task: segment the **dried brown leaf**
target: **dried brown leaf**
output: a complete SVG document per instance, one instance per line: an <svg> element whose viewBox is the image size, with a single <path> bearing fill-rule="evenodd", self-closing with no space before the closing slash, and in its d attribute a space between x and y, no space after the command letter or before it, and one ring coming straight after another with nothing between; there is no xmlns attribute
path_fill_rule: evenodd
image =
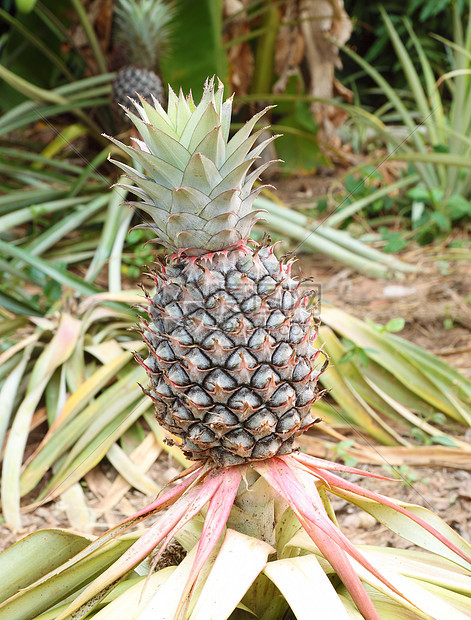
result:
<svg viewBox="0 0 471 620"><path fill-rule="evenodd" d="M247 41L241 41L235 43L228 48L228 58L230 75L229 78L233 92L238 96L247 94L249 91L254 69L254 57L250 46ZM227 43L242 37L250 32L250 27L247 17L246 8L248 4L248 0L225 0L223 9L225 18L229 20L228 25L224 33L224 42Z"/></svg>
<svg viewBox="0 0 471 620"><path fill-rule="evenodd" d="M279 78L273 88L274 92L284 92L286 88L289 77L299 72L305 53L305 41L300 29L299 12L299 3L295 0L289 0L285 6L285 11L282 20L282 25L279 31L276 44L275 63L275 70Z"/></svg>

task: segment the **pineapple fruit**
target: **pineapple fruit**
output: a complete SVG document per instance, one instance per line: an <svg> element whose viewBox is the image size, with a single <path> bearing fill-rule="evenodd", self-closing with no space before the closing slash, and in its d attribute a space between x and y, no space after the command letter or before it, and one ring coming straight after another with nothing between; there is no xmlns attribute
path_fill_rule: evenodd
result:
<svg viewBox="0 0 471 620"><path fill-rule="evenodd" d="M137 92L145 99L149 100L152 95L161 101L165 95L161 79L158 74L160 57L168 45L171 33L171 22L174 16L174 9L172 5L162 0L117 0L115 8L114 31L113 38L116 51L114 62L120 66L113 83L112 100L114 110L120 120L128 120L121 107L129 105L129 98L135 98Z"/></svg>
<svg viewBox="0 0 471 620"><path fill-rule="evenodd" d="M140 328L149 352L147 359L140 360L150 379L149 395L154 402L157 419L163 427L181 439L181 447L187 457L194 460L211 460L218 466L230 466L292 452L294 438L319 420L312 417L311 406L318 397L317 379L323 368L317 367L318 351L314 346L316 327L308 294L301 293L300 284L291 274L292 260L277 260L272 244L251 242L250 233L259 212L251 210L254 200L263 186L252 189L261 169L249 172L260 153L273 138L253 147L262 130L252 131L265 110L254 116L233 137L229 138L232 98L223 102L223 86L208 80L199 105L169 89L168 113L155 98L152 106L142 98L134 104L138 113L126 112L142 138L135 140L136 147L129 147L112 138L146 173L114 161L136 185L125 186L142 200L130 203L150 216L154 222L142 225L155 231L157 241L170 251L153 274L157 290L149 300L149 320Z"/></svg>

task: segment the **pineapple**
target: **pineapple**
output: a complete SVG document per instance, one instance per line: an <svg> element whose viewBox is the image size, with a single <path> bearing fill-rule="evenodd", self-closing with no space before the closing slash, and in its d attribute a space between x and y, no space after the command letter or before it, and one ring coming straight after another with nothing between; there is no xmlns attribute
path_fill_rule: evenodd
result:
<svg viewBox="0 0 471 620"><path fill-rule="evenodd" d="M120 106L129 106L129 97L134 98L138 92L144 99L150 99L151 95L160 100L164 97L164 91L161 79L158 74L160 57L167 47L171 33L171 24L174 14L174 7L162 0L118 0L115 9L114 34L114 40L117 52L114 59L116 63L120 66L113 84L112 100L115 111L122 122L128 119Z"/></svg>
<svg viewBox="0 0 471 620"><path fill-rule="evenodd" d="M218 466L231 466L293 452L293 439L319 420L312 417L311 406L318 397L317 378L323 369L315 366L320 351L313 346L316 330L308 294L300 293L300 283L290 274L292 261L278 261L272 244L250 241L250 232L258 218L251 205L263 186L252 189L260 170L248 171L273 137L253 147L262 130L253 132L254 127L265 111L258 113L229 140L232 98L223 103L223 86L208 80L198 106L190 97L178 96L170 89L167 114L155 98L152 106L142 98L134 104L138 113L126 112L143 139L135 139L136 148L126 146L110 137L145 170L145 174L123 163L115 162L134 182L135 186L123 185L142 200L130 203L149 215L154 222L140 226L151 228L169 253L154 273L156 292L149 300L149 322L144 323L141 330L149 352L147 359L139 360L149 375L151 386L147 392L154 402L157 419L163 427L181 439L181 447L187 457L194 460L210 460Z"/></svg>

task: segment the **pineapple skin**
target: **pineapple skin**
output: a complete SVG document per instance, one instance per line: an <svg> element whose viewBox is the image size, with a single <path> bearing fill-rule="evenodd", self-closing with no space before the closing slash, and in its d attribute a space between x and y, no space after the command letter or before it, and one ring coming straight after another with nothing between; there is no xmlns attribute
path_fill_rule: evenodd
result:
<svg viewBox="0 0 471 620"><path fill-rule="evenodd" d="M309 294L300 293L300 283L290 275L291 263L278 261L272 246L258 246L252 243L224 252L218 252L198 257L171 258L154 276L158 291L150 298L149 323L142 324L142 333L149 350L147 360L138 359L150 377L150 389L144 391L153 399L157 419L164 428L182 440L181 448L188 459L195 460L211 460L218 466L225 467L293 452L295 437L320 420L311 416L311 406L319 396L317 380L325 365L317 359L321 352L314 347L316 323L309 305Z"/></svg>
<svg viewBox="0 0 471 620"><path fill-rule="evenodd" d="M113 110L121 122L131 126L132 124L123 108L129 106L130 100L135 99L138 92L146 101L151 101L152 97L163 102L165 96L164 89L160 77L153 71L149 69L137 67L133 65L127 65L119 70L116 75L112 88L112 94Z"/></svg>

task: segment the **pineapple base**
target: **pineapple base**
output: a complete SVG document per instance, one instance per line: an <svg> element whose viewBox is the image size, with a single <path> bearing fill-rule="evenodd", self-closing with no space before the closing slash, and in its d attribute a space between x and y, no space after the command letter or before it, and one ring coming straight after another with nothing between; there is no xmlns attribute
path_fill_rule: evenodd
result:
<svg viewBox="0 0 471 620"><path fill-rule="evenodd" d="M137 359L147 371L151 384L146 393L153 399L157 419L164 428L181 439L183 453L191 460L212 460L217 466L224 467L292 452L295 437L320 420L311 416L311 406L320 396L316 381L326 365L326 361L318 368L318 358L323 352L315 348L316 323L309 305L310 294L300 292L300 282L290 276L292 262L278 260L271 246L261 246L253 243L225 251L194 257L182 255L171 257L153 274L157 289L150 301L149 322L142 325L141 331L149 351L147 359Z"/></svg>

